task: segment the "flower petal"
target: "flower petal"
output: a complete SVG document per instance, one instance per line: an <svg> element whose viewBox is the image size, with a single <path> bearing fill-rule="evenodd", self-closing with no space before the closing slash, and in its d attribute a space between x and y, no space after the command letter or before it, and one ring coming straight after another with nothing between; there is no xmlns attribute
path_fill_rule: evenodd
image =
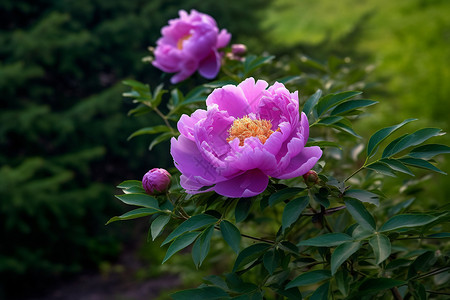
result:
<svg viewBox="0 0 450 300"><path fill-rule="evenodd" d="M233 85L227 85L223 87L216 89L209 95L206 101L208 108L217 103L219 110L226 111L228 115L237 118L241 118L246 115L252 112L251 109L246 100L245 95L242 90L238 87Z"/></svg>
<svg viewBox="0 0 450 300"><path fill-rule="evenodd" d="M257 107L261 99L261 98L264 94L265 89L267 88L268 84L267 82L263 80L258 80L255 84L255 82L254 78L250 77L245 80L238 85L239 89L240 87L244 93L246 99L248 104L250 105L251 109L252 112L256 112Z"/></svg>
<svg viewBox="0 0 450 300"><path fill-rule="evenodd" d="M202 119L206 118L207 112L207 111L200 109L198 109L193 113L189 116L185 114L183 114L177 124L177 127L180 133L190 140L194 141L194 128L195 124L199 122Z"/></svg>
<svg viewBox="0 0 450 300"><path fill-rule="evenodd" d="M259 194L263 192L266 188L269 180L268 176L259 170L249 170L243 174L232 178L228 180L220 182L215 185L214 190L219 194L224 196L233 198L246 197L251 197Z"/></svg>
<svg viewBox="0 0 450 300"><path fill-rule="evenodd" d="M226 29L222 29L219 34L217 40L216 48L222 48L226 46L229 42L231 38L231 34L227 32L227 30Z"/></svg>
<svg viewBox="0 0 450 300"><path fill-rule="evenodd" d="M272 176L279 179L285 179L297 177L302 175L306 173L315 165L322 155L322 150L316 146L312 147L305 147L301 152L301 153L291 159L289 165L276 176Z"/></svg>
<svg viewBox="0 0 450 300"><path fill-rule="evenodd" d="M217 51L213 50L215 51L211 51L209 55L204 59L200 62L198 72L199 70L200 75L208 79L212 79L216 77L220 69L221 63L220 65L221 60L220 56Z"/></svg>

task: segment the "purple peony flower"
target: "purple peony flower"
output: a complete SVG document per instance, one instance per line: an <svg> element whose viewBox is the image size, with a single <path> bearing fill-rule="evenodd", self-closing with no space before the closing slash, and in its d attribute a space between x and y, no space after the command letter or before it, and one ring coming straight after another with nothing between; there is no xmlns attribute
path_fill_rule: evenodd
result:
<svg viewBox="0 0 450 300"><path fill-rule="evenodd" d="M162 28L161 32L162 36L157 42L157 46L154 52L155 58L153 65L165 72L171 73L178 72L170 79L173 84L177 83L187 78L197 70L204 77L208 79L213 79L218 74L221 63L221 57L217 49L224 47L229 43L231 36L225 29L219 30L215 21L211 16L192 10L190 14L183 10L179 10L179 14L180 18L170 20L169 25Z"/></svg>
<svg viewBox="0 0 450 300"><path fill-rule="evenodd" d="M171 177L170 173L166 170L161 168L153 168L144 175L142 181L143 186L145 190L148 194L153 195L165 192L170 186L171 181Z"/></svg>
<svg viewBox="0 0 450 300"><path fill-rule="evenodd" d="M314 166L323 153L319 147L305 147L309 134L309 125L305 113L299 114L298 92L290 93L282 83L276 83L267 89L267 82L248 78L237 86L227 85L212 92L206 100L207 110L197 110L191 116L183 115L178 123L180 134L179 139L171 138L171 152L176 166L181 172L181 185L189 194L213 190L219 194L230 197L248 197L256 195L264 191L268 184L269 176L281 179L293 178L305 174Z"/></svg>

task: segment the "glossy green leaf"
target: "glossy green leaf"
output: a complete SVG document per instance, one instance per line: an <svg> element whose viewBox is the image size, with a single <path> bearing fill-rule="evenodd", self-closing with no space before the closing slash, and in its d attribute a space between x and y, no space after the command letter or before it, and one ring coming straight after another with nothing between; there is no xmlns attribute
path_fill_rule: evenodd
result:
<svg viewBox="0 0 450 300"><path fill-rule="evenodd" d="M329 125L334 124L342 120L344 118L340 116L329 116L331 117L326 117L320 120L316 125Z"/></svg>
<svg viewBox="0 0 450 300"><path fill-rule="evenodd" d="M406 283L405 281L398 280L390 278L373 278L366 280L359 288L359 290L366 293L370 293L379 292L385 290L390 289L394 287L402 285Z"/></svg>
<svg viewBox="0 0 450 300"><path fill-rule="evenodd" d="M376 225L375 221L373 217L370 213L360 201L352 198L346 198L344 197L347 210L358 223L359 224L366 229L374 231L376 227Z"/></svg>
<svg viewBox="0 0 450 300"><path fill-rule="evenodd" d="M370 106L375 104L379 102L370 100L361 99L359 100L353 100L345 102L339 105L334 108L330 114L332 116L343 114L345 114L351 111L356 109Z"/></svg>
<svg viewBox="0 0 450 300"><path fill-rule="evenodd" d="M328 281L315 290L309 299L312 300L327 300L329 299L328 294L329 294L329 290L330 282Z"/></svg>
<svg viewBox="0 0 450 300"><path fill-rule="evenodd" d="M222 235L224 239L231 248L237 253L239 253L240 249L241 234L238 228L230 222L226 220L222 220L220 224L220 228Z"/></svg>
<svg viewBox="0 0 450 300"><path fill-rule="evenodd" d="M111 223L116 221L120 221L134 219L151 215L162 211L156 209L150 208L138 208L123 214L124 215L112 217L106 224L107 225Z"/></svg>
<svg viewBox="0 0 450 300"><path fill-rule="evenodd" d="M293 75L291 76L287 76L277 80L277 82L282 83L285 85L288 84L295 82L301 79L302 77L297 75Z"/></svg>
<svg viewBox="0 0 450 300"><path fill-rule="evenodd" d="M256 259L264 254L266 250L268 250L271 246L270 244L264 243L258 243L250 246L242 250L239 254L236 260L233 268L233 272L237 271L240 267Z"/></svg>
<svg viewBox="0 0 450 300"><path fill-rule="evenodd" d="M170 92L171 96L172 103L175 107L176 106L184 100L183 94L176 88Z"/></svg>
<svg viewBox="0 0 450 300"><path fill-rule="evenodd" d="M377 206L379 205L379 197L377 194L364 190L354 189L350 189L346 191L345 190L344 196L357 199L363 202L369 203L373 204Z"/></svg>
<svg viewBox="0 0 450 300"><path fill-rule="evenodd" d="M379 264L389 257L391 253L391 245L390 241L388 237L382 234L375 234L369 241L369 243L373 250L375 256L376 262L376 264Z"/></svg>
<svg viewBox="0 0 450 300"><path fill-rule="evenodd" d="M450 232L441 232L439 233L431 234L425 237L430 238L450 238Z"/></svg>
<svg viewBox="0 0 450 300"><path fill-rule="evenodd" d="M385 158L385 159L380 160L380 162L386 165L393 170L396 171L407 174L411 176L415 176L407 166L406 166L400 161L396 159L389 159Z"/></svg>
<svg viewBox="0 0 450 300"><path fill-rule="evenodd" d="M154 241L159 235L170 220L172 218L168 215L159 215L151 224L151 232L152 240Z"/></svg>
<svg viewBox="0 0 450 300"><path fill-rule="evenodd" d="M124 203L130 205L134 205L139 206L156 209L159 210L159 205L157 199L149 195L145 194L124 194L120 195L115 195L116 198L120 200Z"/></svg>
<svg viewBox="0 0 450 300"><path fill-rule="evenodd" d="M193 216L181 224L172 232L169 235L163 242L161 246L166 244L168 243L177 237L186 232L195 230L209 225L214 224L218 221L218 219L210 215L204 214L199 214L201 215L197 215Z"/></svg>
<svg viewBox="0 0 450 300"><path fill-rule="evenodd" d="M437 220L437 218L430 215L424 214L403 214L401 215L397 215L391 218L384 224L380 228L379 232L383 232L390 231L402 228L406 228L423 226Z"/></svg>
<svg viewBox="0 0 450 300"><path fill-rule="evenodd" d="M214 229L214 225L210 225L202 232L194 244L192 250L192 255L194 263L196 267L200 267L202 263L206 257L210 249L210 243L213 233Z"/></svg>
<svg viewBox="0 0 450 300"><path fill-rule="evenodd" d="M334 276L336 283L337 287L343 296L347 298L348 294L350 287L350 281L351 277L349 273L344 269L342 269L338 271Z"/></svg>
<svg viewBox="0 0 450 300"><path fill-rule="evenodd" d="M306 207L309 203L309 197L307 196L302 196L304 197L299 197L292 200L285 206L282 217L282 229L284 230L289 227L294 223L296 222L302 212Z"/></svg>
<svg viewBox="0 0 450 300"><path fill-rule="evenodd" d="M362 137L356 133L351 127L341 122L338 122L330 125L329 126L341 131L355 137L359 139Z"/></svg>
<svg viewBox="0 0 450 300"><path fill-rule="evenodd" d="M276 268L280 265L281 259L280 255L278 251L274 249L271 249L264 254L263 259L263 264L266 269L269 273L271 275L273 274Z"/></svg>
<svg viewBox="0 0 450 300"><path fill-rule="evenodd" d="M247 198L240 198L235 208L235 215L236 223L238 223L244 221L247 217L250 211L250 210L252 203L251 199Z"/></svg>
<svg viewBox="0 0 450 300"><path fill-rule="evenodd" d="M170 131L170 128L165 125L158 125L156 126L143 128L136 131L127 138L127 140L131 140L134 137L142 135L156 134L157 133L166 132Z"/></svg>
<svg viewBox="0 0 450 300"><path fill-rule="evenodd" d="M399 161L407 165L423 169L425 169L429 170L445 175L447 174L441 170L427 161L425 160L414 158L400 158Z"/></svg>
<svg viewBox="0 0 450 300"><path fill-rule="evenodd" d="M170 295L172 299L177 300L215 300L224 299L228 298L228 294L223 290L217 287L211 286L206 286L198 288L180 291Z"/></svg>
<svg viewBox="0 0 450 300"><path fill-rule="evenodd" d="M275 58L275 56L272 56L258 57L254 55L250 55L245 58L244 65L244 73L243 78L248 77L249 74L256 69L264 64L269 62Z"/></svg>
<svg viewBox="0 0 450 300"><path fill-rule="evenodd" d="M353 254L360 248L360 243L358 242L347 242L338 246L334 251L331 256L331 274L334 275L339 267Z"/></svg>
<svg viewBox="0 0 450 300"><path fill-rule="evenodd" d="M313 270L315 271L310 271L302 274L298 276L291 281L286 285L285 289L288 289L294 287L311 285L330 278L331 274L329 270Z"/></svg>
<svg viewBox="0 0 450 300"><path fill-rule="evenodd" d="M387 152L385 156L389 157L393 156L398 153L412 146L418 145L424 142L430 138L436 136L441 135L442 133L441 129L437 128L423 128L411 134L405 136L394 145L388 154Z"/></svg>
<svg viewBox="0 0 450 300"><path fill-rule="evenodd" d="M163 263L165 262L176 253L181 250L193 243L196 238L200 235L200 232L188 232L176 238L170 245L162 262Z"/></svg>
<svg viewBox="0 0 450 300"><path fill-rule="evenodd" d="M305 246L326 247L331 247L339 245L353 240L354 239L350 236L346 234L342 233L328 233L323 235L322 235L306 240L301 241L296 245L299 246Z"/></svg>
<svg viewBox="0 0 450 300"><path fill-rule="evenodd" d="M124 181L117 186L117 188L126 189L137 186L138 187L142 187L142 182L138 180L128 180Z"/></svg>
<svg viewBox="0 0 450 300"><path fill-rule="evenodd" d="M331 147L338 148L342 150L342 147L337 143L329 141L308 141L305 147L317 146L322 148L327 147Z"/></svg>
<svg viewBox="0 0 450 300"><path fill-rule="evenodd" d="M450 147L446 145L436 144L428 144L426 145L420 146L413 149L408 155L409 156L415 158L423 159L427 160L430 159L436 155L450 153Z"/></svg>
<svg viewBox="0 0 450 300"><path fill-rule="evenodd" d="M382 158L387 158L389 154L399 141L401 140L409 134L405 134L397 138L388 144L383 151L382 156Z"/></svg>
<svg viewBox="0 0 450 300"><path fill-rule="evenodd" d="M153 94L153 97L150 102L154 108L158 107L162 100L162 96L169 91L165 90L163 90L163 85L162 83L156 87Z"/></svg>
<svg viewBox="0 0 450 300"><path fill-rule="evenodd" d="M281 289L276 290L277 294L281 295L285 297L289 300L302 300L302 295L297 287L293 287L295 288L290 288L285 290Z"/></svg>
<svg viewBox="0 0 450 300"><path fill-rule="evenodd" d="M388 137L395 131L408 123L417 120L415 119L407 119L399 124L381 129L379 130L374 134L373 134L369 140L367 147L367 156L370 157L374 154L377 146L384 140Z"/></svg>
<svg viewBox="0 0 450 300"><path fill-rule="evenodd" d="M307 115L311 112L314 106L316 105L322 94L322 92L319 88L313 95L309 97L305 103L303 108L303 112Z"/></svg>
<svg viewBox="0 0 450 300"><path fill-rule="evenodd" d="M317 105L317 113L319 117L323 115L326 111L333 107L338 105L346 100L351 98L362 93L363 92L355 91L346 91L348 92L344 92L335 94L330 94L320 99Z"/></svg>
<svg viewBox="0 0 450 300"><path fill-rule="evenodd" d="M123 80L122 82L123 84L131 87L136 89L145 90L149 90L149 85L147 84L142 83L138 81L130 79L126 80Z"/></svg>
<svg viewBox="0 0 450 300"><path fill-rule="evenodd" d="M174 136L174 133L172 132L165 132L161 134L154 138L149 146L149 150L151 151L155 146L165 141L170 139L170 138Z"/></svg>
<svg viewBox="0 0 450 300"><path fill-rule="evenodd" d="M273 206L283 201L290 199L306 189L302 188L294 187L289 187L284 189L283 189L271 195L269 199L269 206Z"/></svg>
<svg viewBox="0 0 450 300"><path fill-rule="evenodd" d="M366 166L367 169L370 169L375 171L380 174L392 177L396 177L396 176L392 169L387 165L383 163L379 162L374 162L376 163L372 163Z"/></svg>

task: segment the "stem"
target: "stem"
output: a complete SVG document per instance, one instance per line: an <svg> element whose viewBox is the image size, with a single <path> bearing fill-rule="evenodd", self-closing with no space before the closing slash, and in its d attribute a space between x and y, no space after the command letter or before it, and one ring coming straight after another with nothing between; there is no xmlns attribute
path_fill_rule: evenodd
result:
<svg viewBox="0 0 450 300"><path fill-rule="evenodd" d="M175 132L173 128L170 124L167 118L157 107L153 107L150 102L144 102L142 103L154 110L163 120L166 126L169 127L172 132Z"/></svg>
<svg viewBox="0 0 450 300"><path fill-rule="evenodd" d="M432 294L445 295L450 295L450 292L442 292L427 290L425 291Z"/></svg>
<svg viewBox="0 0 450 300"><path fill-rule="evenodd" d="M440 273L444 272L448 270L450 270L450 267L442 267L421 275L419 275L409 279L409 280L413 280L420 279L431 276L436 275Z"/></svg>
<svg viewBox="0 0 450 300"><path fill-rule="evenodd" d="M241 232L241 236L254 240L263 242L272 244L276 244L276 242L271 240L255 237L245 234L242 234ZM220 231L220 227L217 225L214 226L215 229Z"/></svg>
<svg viewBox="0 0 450 300"><path fill-rule="evenodd" d="M348 180L359 172L367 166L367 163L368 159L367 157L364 163L360 168L355 171L349 176L344 180L344 182L348 181Z"/></svg>
<svg viewBox="0 0 450 300"><path fill-rule="evenodd" d="M390 289L394 297L394 299L399 300L403 300L403 299L398 290L397 287L394 287Z"/></svg>

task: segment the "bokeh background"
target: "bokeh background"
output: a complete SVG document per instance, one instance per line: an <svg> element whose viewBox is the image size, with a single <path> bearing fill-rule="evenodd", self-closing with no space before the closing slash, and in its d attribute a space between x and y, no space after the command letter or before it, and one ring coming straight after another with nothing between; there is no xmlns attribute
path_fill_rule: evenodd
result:
<svg viewBox="0 0 450 300"><path fill-rule="evenodd" d="M189 259L175 258L170 265L159 266L165 250L146 242L148 222L132 221L104 225L109 218L127 210L114 199L115 185L126 179L140 179L147 170L154 167L173 167L166 142L148 151L151 136L143 136L127 141L127 137L137 129L158 123L157 116L128 117L126 112L134 106L120 96L127 89L121 83L122 79L134 78L147 83L153 88L162 81L167 82L169 77L142 60L160 35L160 28L177 15L178 10L195 8L214 17L221 28L226 28L233 34L232 43L245 43L251 53L260 54L266 52L285 59L297 60L306 55L318 61L326 61L330 56L347 57L367 75L365 95L380 102L364 123L358 123L359 132L366 140L376 129L397 123L409 117L420 118L416 126L439 127L449 131L450 93L450 1L442 0L340 0L275 0L180 1L168 0L1 0L0 8L0 299L167 299L168 291L198 283L203 273L199 271L194 277L185 275L193 266ZM450 193L450 182L447 176L435 176L419 184L417 192L422 194L421 208L445 204ZM448 173L450 161L443 161L438 165ZM443 137L439 142L449 144L449 137Z"/></svg>

